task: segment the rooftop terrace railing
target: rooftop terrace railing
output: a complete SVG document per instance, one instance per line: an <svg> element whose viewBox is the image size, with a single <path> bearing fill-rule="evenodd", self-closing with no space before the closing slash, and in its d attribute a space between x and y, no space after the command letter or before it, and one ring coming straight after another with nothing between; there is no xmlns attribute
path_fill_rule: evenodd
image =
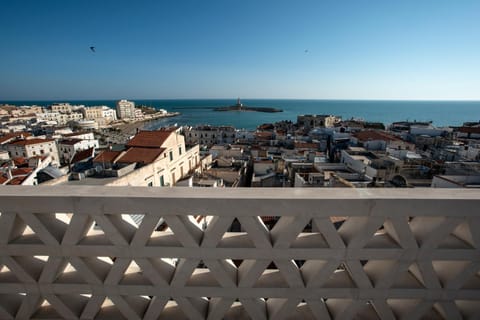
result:
<svg viewBox="0 0 480 320"><path fill-rule="evenodd" d="M476 319L480 316L480 191L452 189L215 189L112 187L14 187L0 187L0 319L249 319Z"/></svg>

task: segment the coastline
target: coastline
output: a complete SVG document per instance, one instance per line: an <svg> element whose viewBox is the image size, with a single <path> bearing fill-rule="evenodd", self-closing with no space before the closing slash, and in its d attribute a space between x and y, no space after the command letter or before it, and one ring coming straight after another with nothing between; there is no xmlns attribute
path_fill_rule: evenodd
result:
<svg viewBox="0 0 480 320"><path fill-rule="evenodd" d="M161 113L153 114L137 120L126 121L124 120L119 120L119 122L110 125L111 128L115 128L126 134L129 133L135 133L137 129L143 128L144 124L148 122L163 118L174 117L181 114L178 112L169 112L165 114Z"/></svg>
<svg viewBox="0 0 480 320"><path fill-rule="evenodd" d="M159 119L173 117L180 115L180 112L169 112L167 113L156 113L140 119L128 121L120 120L106 127L102 128L100 133L104 140L106 144L123 144L127 142L137 131L143 129L146 123Z"/></svg>

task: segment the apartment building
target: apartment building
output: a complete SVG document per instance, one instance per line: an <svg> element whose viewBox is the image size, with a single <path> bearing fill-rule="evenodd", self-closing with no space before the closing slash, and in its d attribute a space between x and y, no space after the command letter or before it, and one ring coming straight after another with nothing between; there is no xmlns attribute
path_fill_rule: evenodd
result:
<svg viewBox="0 0 480 320"><path fill-rule="evenodd" d="M135 117L135 103L132 101L130 101L122 99L117 102L116 107L117 117L120 119L130 119Z"/></svg>
<svg viewBox="0 0 480 320"><path fill-rule="evenodd" d="M84 119L88 120L92 120L96 121L99 125L106 125L112 122L117 120L117 115L115 110L110 108L106 106L95 106L91 107L86 107L82 108L82 112Z"/></svg>
<svg viewBox="0 0 480 320"><path fill-rule="evenodd" d="M196 145L189 149L186 148L184 136L180 134L177 130L161 130L157 131L141 131L132 138L127 145L125 151L112 151L108 150L101 153L93 160L93 165L104 170L109 176L116 177L113 181L109 181L107 185L156 186L172 186L197 168L200 163L200 157L199 146Z"/></svg>
<svg viewBox="0 0 480 320"><path fill-rule="evenodd" d="M16 158L20 157L27 158L38 156L43 156L50 155L52 158L52 164L60 164L59 155L55 139L43 139L33 138L35 139L20 140L12 142L7 145L7 150L9 153L11 158Z"/></svg>

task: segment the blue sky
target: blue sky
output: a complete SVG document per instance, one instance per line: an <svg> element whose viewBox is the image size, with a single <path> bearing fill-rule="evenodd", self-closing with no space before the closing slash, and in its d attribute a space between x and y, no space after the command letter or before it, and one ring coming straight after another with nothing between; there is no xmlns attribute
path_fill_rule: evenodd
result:
<svg viewBox="0 0 480 320"><path fill-rule="evenodd" d="M284 1L236 0L180 0L150 1L72 0L12 1L0 0L0 100L47 99L190 98L229 98L234 97L259 98L354 99L443 99L480 100L480 0L418 0ZM90 45L96 47L95 54L89 50Z"/></svg>

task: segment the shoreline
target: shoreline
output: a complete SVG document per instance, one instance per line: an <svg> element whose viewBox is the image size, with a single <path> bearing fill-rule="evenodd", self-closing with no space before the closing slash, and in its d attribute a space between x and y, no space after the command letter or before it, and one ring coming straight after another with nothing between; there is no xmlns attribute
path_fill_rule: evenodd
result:
<svg viewBox="0 0 480 320"><path fill-rule="evenodd" d="M135 134L137 130L143 128L146 123L157 119L173 117L180 115L180 112L170 112L166 114L160 113L162 114L158 114L146 115L148 116L141 119L126 122L125 120L119 120L120 122L110 125L110 128L114 129L118 129L120 131L124 134Z"/></svg>
<svg viewBox="0 0 480 320"><path fill-rule="evenodd" d="M155 120L164 118L175 117L181 114L178 112L170 112L166 114L160 113L151 115L141 119L129 121L122 120L118 120L117 122L110 125L99 130L99 133L102 138L104 147L112 144L115 145L115 144L119 145L127 143L133 135L135 135L137 131L143 129L146 123Z"/></svg>

